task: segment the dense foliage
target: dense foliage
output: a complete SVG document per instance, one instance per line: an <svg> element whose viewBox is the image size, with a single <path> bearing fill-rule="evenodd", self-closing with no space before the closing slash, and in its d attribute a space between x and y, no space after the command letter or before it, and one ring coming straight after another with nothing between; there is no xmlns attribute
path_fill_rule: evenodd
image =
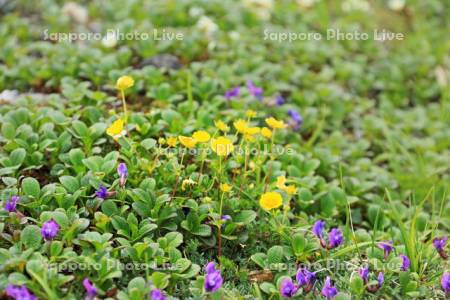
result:
<svg viewBox="0 0 450 300"><path fill-rule="evenodd" d="M0 1L0 204L0 298L29 299L279 299L283 298L308 299L442 299L450 295L447 236L450 225L450 35L449 1L281 0L246 0L238 1L194 0L62 1L52 0L30 1ZM384 30L401 34L405 38L380 41L373 34ZM337 30L353 35L330 37ZM367 33L369 38L355 39L356 33Z"/></svg>

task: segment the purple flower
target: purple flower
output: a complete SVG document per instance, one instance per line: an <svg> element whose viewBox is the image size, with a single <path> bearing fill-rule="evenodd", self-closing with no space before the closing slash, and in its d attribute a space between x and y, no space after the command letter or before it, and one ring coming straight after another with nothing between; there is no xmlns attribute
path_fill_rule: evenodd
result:
<svg viewBox="0 0 450 300"><path fill-rule="evenodd" d="M275 98L275 104L278 106L280 106L284 104L285 103L285 99L282 96L278 94Z"/></svg>
<svg viewBox="0 0 450 300"><path fill-rule="evenodd" d="M448 238L449 237L445 236L441 238L440 239L436 237L433 241L433 245L436 249L439 254L443 259L447 259L448 257L448 256L445 251L446 241L447 243Z"/></svg>
<svg viewBox="0 0 450 300"><path fill-rule="evenodd" d="M234 87L229 90L225 92L224 96L228 101L232 99L231 98L235 97L239 97L240 93L240 87L238 86L236 87Z"/></svg>
<svg viewBox="0 0 450 300"><path fill-rule="evenodd" d="M60 227L57 222L52 219L48 221L43 223L41 230L41 233L44 239L48 241L49 240L51 240L56 237L60 228Z"/></svg>
<svg viewBox="0 0 450 300"><path fill-rule="evenodd" d="M298 289L298 287L292 282L291 278L287 278L283 280L280 286L280 293L283 298L290 298L294 296Z"/></svg>
<svg viewBox="0 0 450 300"><path fill-rule="evenodd" d="M433 239L433 245L436 249L438 252L442 252L444 250L446 243L449 237L445 236L441 238L435 237L437 238Z"/></svg>
<svg viewBox="0 0 450 300"><path fill-rule="evenodd" d="M216 272L215 263L216 262L209 262L204 268L206 273L208 274L211 273Z"/></svg>
<svg viewBox="0 0 450 300"><path fill-rule="evenodd" d="M220 271L216 271L211 273L206 274L205 279L204 287L207 292L214 292L218 290L222 285L223 281Z"/></svg>
<svg viewBox="0 0 450 300"><path fill-rule="evenodd" d="M259 87L256 87L251 80L248 80L247 83L247 87L249 91L249 93L255 97L259 100L262 100L263 96L263 89Z"/></svg>
<svg viewBox="0 0 450 300"><path fill-rule="evenodd" d="M127 167L125 163L120 163L117 168L117 171L120 177L119 185L123 187L125 185L126 179L128 175L128 171Z"/></svg>
<svg viewBox="0 0 450 300"><path fill-rule="evenodd" d="M383 284L384 282L384 275L381 271L380 273L379 271L377 279L378 283L378 287L380 288Z"/></svg>
<svg viewBox="0 0 450 300"><path fill-rule="evenodd" d="M337 228L333 228L329 233L328 237L329 239L329 248L332 249L337 247L343 243L343 235L340 229Z"/></svg>
<svg viewBox="0 0 450 300"><path fill-rule="evenodd" d="M103 200L107 198L109 195L108 191L106 187L102 185L100 185L98 190L95 193L96 197L103 199Z"/></svg>
<svg viewBox="0 0 450 300"><path fill-rule="evenodd" d="M292 126L294 129L298 130L303 123L303 119L302 117L297 111L290 109L289 111L288 109L288 114L290 117L291 118L289 122Z"/></svg>
<svg viewBox="0 0 450 300"><path fill-rule="evenodd" d="M7 296L8 296L16 300L37 300L36 296L35 296L29 291L25 285L19 286L21 287L17 286L10 284L5 289Z"/></svg>
<svg viewBox="0 0 450 300"><path fill-rule="evenodd" d="M11 197L10 200L6 201L5 206L5 210L9 212L15 212L16 210L16 206L21 197L15 195Z"/></svg>
<svg viewBox="0 0 450 300"><path fill-rule="evenodd" d="M406 255L402 254L398 256L402 259L402 262L401 271L407 271L409 269L410 265L410 260Z"/></svg>
<svg viewBox="0 0 450 300"><path fill-rule="evenodd" d="M205 279L204 286L206 291L209 292L214 292L219 289L222 285L223 283L223 279L221 275L221 271L215 269L215 263L213 262L209 262L205 267L206 274Z"/></svg>
<svg viewBox="0 0 450 300"><path fill-rule="evenodd" d="M153 289L150 294L151 300L166 300L166 298L160 289Z"/></svg>
<svg viewBox="0 0 450 300"><path fill-rule="evenodd" d="M311 288L316 276L314 272L310 272L307 268L299 268L296 275L296 279L299 286L307 286L308 290L310 286Z"/></svg>
<svg viewBox="0 0 450 300"><path fill-rule="evenodd" d="M86 300L90 300L94 299L94 298L97 294L97 288L95 288L89 280L90 279L86 278L83 281L83 285L86 291Z"/></svg>
<svg viewBox="0 0 450 300"><path fill-rule="evenodd" d="M367 283L368 281L369 272L369 268L367 267L363 267L359 270L359 274L362 279L363 279L364 283Z"/></svg>
<svg viewBox="0 0 450 300"><path fill-rule="evenodd" d="M229 215L224 215L220 218L222 219L220 220L227 221L231 220L231 216Z"/></svg>
<svg viewBox="0 0 450 300"><path fill-rule="evenodd" d="M320 239L323 238L323 231L325 227L326 223L324 221L320 220L319 220L315 222L312 228L312 231L316 237Z"/></svg>
<svg viewBox="0 0 450 300"><path fill-rule="evenodd" d="M446 293L446 294L450 294L450 273L444 273L441 280L441 284L442 288Z"/></svg>
<svg viewBox="0 0 450 300"><path fill-rule="evenodd" d="M382 249L383 249L384 253L384 258L387 259L387 258L392 250L393 250L393 242L391 241L386 241L378 243L378 247Z"/></svg>
<svg viewBox="0 0 450 300"><path fill-rule="evenodd" d="M338 292L337 288L333 286L331 282L331 279L328 275L327 277L321 292L322 296L326 297L328 299L333 299L335 295L336 296Z"/></svg>

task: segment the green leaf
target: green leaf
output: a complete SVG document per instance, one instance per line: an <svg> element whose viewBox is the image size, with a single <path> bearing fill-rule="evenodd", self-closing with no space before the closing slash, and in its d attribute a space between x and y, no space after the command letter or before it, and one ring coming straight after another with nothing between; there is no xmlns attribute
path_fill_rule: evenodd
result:
<svg viewBox="0 0 450 300"><path fill-rule="evenodd" d="M277 293L277 291L276 286L271 283L267 282L264 282L260 284L260 288L264 293L269 294L273 294Z"/></svg>
<svg viewBox="0 0 450 300"><path fill-rule="evenodd" d="M23 191L26 195L34 197L34 198L38 198L40 194L40 186L39 182L35 179L31 177L26 177L22 182L22 189Z"/></svg>
<svg viewBox="0 0 450 300"><path fill-rule="evenodd" d="M151 277L151 281L155 287L159 289L163 289L168 286L169 282L169 279L170 275L164 273L158 272L154 272Z"/></svg>
<svg viewBox="0 0 450 300"><path fill-rule="evenodd" d="M11 153L9 157L11 162L11 166L20 166L23 162L26 156L26 153L25 149L21 148L18 148L11 152Z"/></svg>
<svg viewBox="0 0 450 300"><path fill-rule="evenodd" d="M88 137L89 135L89 131L87 127L83 122L76 120L72 122L72 125L76 132L80 137Z"/></svg>
<svg viewBox="0 0 450 300"><path fill-rule="evenodd" d="M65 187L68 192L73 193L79 190L80 186L78 181L75 177L71 176L61 176L59 179L59 180L64 187Z"/></svg>
<svg viewBox="0 0 450 300"><path fill-rule="evenodd" d="M241 211L234 219L234 222L240 223L247 224L251 223L256 217L256 212L255 212L252 210L243 210L245 211Z"/></svg>
<svg viewBox="0 0 450 300"><path fill-rule="evenodd" d="M146 138L148 139L144 139L141 143L142 146L147 150L151 149L152 148L156 145L156 140L155 140L151 138Z"/></svg>
<svg viewBox="0 0 450 300"><path fill-rule="evenodd" d="M279 246L273 246L268 250L267 255L268 260L269 264L283 263L283 247Z"/></svg>
<svg viewBox="0 0 450 300"><path fill-rule="evenodd" d="M254 254L250 257L252 261L256 263L257 265L263 269L265 269L267 265L267 255L263 253L257 253L255 254Z"/></svg>
<svg viewBox="0 0 450 300"><path fill-rule="evenodd" d="M179 246L183 243L183 236L181 233L177 232L170 232L165 235L165 237L168 241L168 245L169 247L173 247L175 248Z"/></svg>
<svg viewBox="0 0 450 300"><path fill-rule="evenodd" d="M352 299L351 295L350 295L346 293L340 292L332 299L335 300L352 300Z"/></svg>
<svg viewBox="0 0 450 300"><path fill-rule="evenodd" d="M192 234L200 236L210 236L212 231L210 226L203 224L202 224L196 229L191 231Z"/></svg>
<svg viewBox="0 0 450 300"><path fill-rule="evenodd" d="M307 242L306 241L302 234L298 233L293 235L291 242L294 253L298 256L302 254L305 248Z"/></svg>
<svg viewBox="0 0 450 300"><path fill-rule="evenodd" d="M42 240L41 231L39 227L35 225L29 225L22 230L20 237L21 242L25 245L26 248L37 248L41 246Z"/></svg>
<svg viewBox="0 0 450 300"><path fill-rule="evenodd" d="M83 164L83 159L85 158L85 154L84 153L81 149L77 148L75 149L70 150L69 154L69 158L71 162L74 166L79 166Z"/></svg>
<svg viewBox="0 0 450 300"><path fill-rule="evenodd" d="M350 289L353 293L358 294L358 295L363 293L364 289L364 283L361 277L359 276L352 276L350 283Z"/></svg>
<svg viewBox="0 0 450 300"><path fill-rule="evenodd" d="M3 137L9 140L15 139L14 138L16 134L16 131L14 125L10 123L6 122L5 121L2 125L2 133Z"/></svg>
<svg viewBox="0 0 450 300"><path fill-rule="evenodd" d="M58 241L53 241L51 242L50 251L50 255L54 257L59 255L62 251L63 250L63 246L62 242Z"/></svg>

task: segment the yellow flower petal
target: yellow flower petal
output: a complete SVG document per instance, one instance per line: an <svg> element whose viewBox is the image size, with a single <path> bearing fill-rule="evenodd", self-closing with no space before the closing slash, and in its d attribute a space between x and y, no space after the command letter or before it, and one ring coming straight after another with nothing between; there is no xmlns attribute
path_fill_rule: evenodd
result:
<svg viewBox="0 0 450 300"><path fill-rule="evenodd" d="M217 155L222 156L227 156L235 149L231 140L225 137L220 137L216 139L211 139L211 148Z"/></svg>
<svg viewBox="0 0 450 300"><path fill-rule="evenodd" d="M120 135L122 134L124 127L124 122L122 119L118 119L112 123L108 129L107 127L106 133L111 136L115 138Z"/></svg>
<svg viewBox="0 0 450 300"><path fill-rule="evenodd" d="M285 187L285 184L286 180L285 176L278 176L277 178L277 182L276 184L277 188L282 189L286 188Z"/></svg>
<svg viewBox="0 0 450 300"><path fill-rule="evenodd" d="M247 110L245 115L247 116L245 117L251 118L255 117L257 113L255 111L251 110Z"/></svg>
<svg viewBox="0 0 450 300"><path fill-rule="evenodd" d="M204 143L202 142L208 142L210 139L210 134L208 132L204 131L197 131L191 136L198 142Z"/></svg>
<svg viewBox="0 0 450 300"><path fill-rule="evenodd" d="M258 127L248 127L245 132L246 134L253 135L257 134L262 130Z"/></svg>
<svg viewBox="0 0 450 300"><path fill-rule="evenodd" d="M133 86L134 84L134 80L132 77L128 76L122 76L117 80L116 84L116 88L119 90L124 90L129 88Z"/></svg>
<svg viewBox="0 0 450 300"><path fill-rule="evenodd" d="M261 134L266 138L271 138L272 136L272 132L269 128L265 127L264 126L261 130Z"/></svg>
<svg viewBox="0 0 450 300"><path fill-rule="evenodd" d="M232 187L226 183L224 183L220 185L220 190L224 192L228 192L232 190L231 189Z"/></svg>
<svg viewBox="0 0 450 300"><path fill-rule="evenodd" d="M177 143L177 138L175 137L169 137L166 142L168 146L173 147L175 147Z"/></svg>
<svg viewBox="0 0 450 300"><path fill-rule="evenodd" d="M244 120L239 120L233 123L233 124L235 128L238 132L243 134L247 132L246 131L248 127L248 123Z"/></svg>
<svg viewBox="0 0 450 300"><path fill-rule="evenodd" d="M297 190L297 188L293 185L289 185L291 186L286 186L282 189L288 194L291 195L296 194Z"/></svg>
<svg viewBox="0 0 450 300"><path fill-rule="evenodd" d="M193 139L195 138L183 136L179 136L178 138L181 144L187 148L193 148L197 144L197 140Z"/></svg>
<svg viewBox="0 0 450 300"><path fill-rule="evenodd" d="M219 121L215 121L215 126L220 130L223 132L227 132L229 131L229 127L222 121L218 120Z"/></svg>
<svg viewBox="0 0 450 300"><path fill-rule="evenodd" d="M281 129L287 127L287 126L283 121L279 121L272 117L268 118L266 118L265 121L269 127L273 128L274 129Z"/></svg>
<svg viewBox="0 0 450 300"><path fill-rule="evenodd" d="M282 204L282 198L280 194L276 192L267 192L262 195L259 201L260 204L263 209L268 210L274 209L280 207Z"/></svg>

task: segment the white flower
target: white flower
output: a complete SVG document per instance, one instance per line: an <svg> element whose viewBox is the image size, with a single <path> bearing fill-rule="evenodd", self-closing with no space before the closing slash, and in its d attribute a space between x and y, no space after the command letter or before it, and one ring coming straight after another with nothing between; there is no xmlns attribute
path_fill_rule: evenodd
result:
<svg viewBox="0 0 450 300"><path fill-rule="evenodd" d="M216 30L217 32L218 28L217 24L213 22L210 18L206 16L202 16L198 21L196 25L199 29L207 35L212 35Z"/></svg>
<svg viewBox="0 0 450 300"><path fill-rule="evenodd" d="M62 9L62 13L68 16L77 22L77 23L84 24L88 22L88 12L86 8L74 2L69 2L64 5Z"/></svg>
<svg viewBox="0 0 450 300"><path fill-rule="evenodd" d="M405 6L405 0L389 0L388 5L389 8L394 11L402 11Z"/></svg>
<svg viewBox="0 0 450 300"><path fill-rule="evenodd" d="M117 40L116 35L114 32L110 31L108 31L106 35L103 37L102 41L102 45L107 48L114 48L117 44Z"/></svg>

